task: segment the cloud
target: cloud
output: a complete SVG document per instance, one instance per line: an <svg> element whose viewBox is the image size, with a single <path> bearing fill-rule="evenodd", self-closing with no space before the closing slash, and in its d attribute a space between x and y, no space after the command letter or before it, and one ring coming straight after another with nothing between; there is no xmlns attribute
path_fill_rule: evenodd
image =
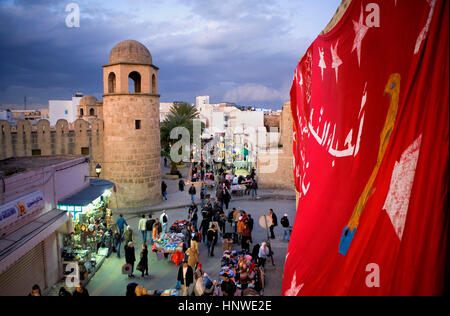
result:
<svg viewBox="0 0 450 316"><path fill-rule="evenodd" d="M230 102L258 102L269 101L285 102L289 100L289 90L285 87L279 89L275 89L259 84L252 83L248 83L232 89L226 92L224 96L224 100Z"/></svg>
<svg viewBox="0 0 450 316"><path fill-rule="evenodd" d="M68 3L55 0L0 0L0 99L0 104L23 103L23 95L31 96L35 102L46 106L49 99L68 99L75 90L101 98L102 92L102 66L108 62L109 52L115 44L126 39L135 39L147 46L151 52L155 65L159 67L159 84L162 101L184 100L193 103L197 94L209 94L214 102L224 101L228 98L239 104L246 105L256 102L268 107L279 107L285 100L295 67L304 51L331 17L338 5L339 0L322 0L329 5L329 15L311 22L317 24L312 31L304 32L301 28L312 29L305 21L311 19L306 9L315 6L309 1L266 0L230 0L226 1L206 0L166 0L162 2L153 0L113 0L109 1L91 0L79 0L82 27L69 29L65 25L65 7Z"/></svg>

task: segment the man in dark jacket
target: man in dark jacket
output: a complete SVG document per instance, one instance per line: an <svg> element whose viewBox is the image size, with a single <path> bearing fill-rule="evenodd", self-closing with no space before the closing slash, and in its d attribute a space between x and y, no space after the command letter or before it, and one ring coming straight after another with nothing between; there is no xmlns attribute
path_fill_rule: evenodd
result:
<svg viewBox="0 0 450 316"><path fill-rule="evenodd" d="M149 214L148 217L148 219L146 223L146 227L147 233L150 237L149 238L151 242L151 245L155 244L154 243L152 236L152 232L154 223L155 223L155 219L153 219L151 214Z"/></svg>
<svg viewBox="0 0 450 316"><path fill-rule="evenodd" d="M189 195L190 193L192 203L195 203L196 189L194 185L195 184L192 184L189 190Z"/></svg>
<svg viewBox="0 0 450 316"><path fill-rule="evenodd" d="M177 281L181 284L183 291L183 296L188 296L188 293L190 293L189 288L191 284L193 284L194 275L192 267L189 266L187 261L185 260L181 266L179 268Z"/></svg>
<svg viewBox="0 0 450 316"><path fill-rule="evenodd" d="M214 257L214 248L218 240L218 233L216 228L214 224L212 222L210 228L207 232L207 238L208 254L209 256Z"/></svg>
<svg viewBox="0 0 450 316"><path fill-rule="evenodd" d="M270 227L271 236L270 237L271 239L275 239L274 229L277 225L278 227L277 217L273 210L274 209L270 209L270 216L272 219L272 225Z"/></svg>
<svg viewBox="0 0 450 316"><path fill-rule="evenodd" d="M126 263L131 265L132 268L131 269L129 276L129 278L134 278L133 272L134 268L134 264L136 260L135 255L134 243L130 242L125 247L125 255Z"/></svg>
<svg viewBox="0 0 450 316"><path fill-rule="evenodd" d="M290 239L290 225L289 221L288 216L287 214L283 214L285 215L281 218L280 222L283 228L283 241L285 241L287 235L287 241L291 240Z"/></svg>
<svg viewBox="0 0 450 316"><path fill-rule="evenodd" d="M185 183L183 179L182 178L179 182L179 191L183 192L184 191Z"/></svg>
<svg viewBox="0 0 450 316"><path fill-rule="evenodd" d="M234 282L230 279L228 274L224 274L222 277L222 281L221 288L223 295L224 296L233 297L236 291L236 286Z"/></svg>
<svg viewBox="0 0 450 316"><path fill-rule="evenodd" d="M165 200L167 200L167 184L163 181L161 184L162 195Z"/></svg>
<svg viewBox="0 0 450 316"><path fill-rule="evenodd" d="M210 220L206 217L204 217L200 225L199 230L201 231L203 243L206 244L207 244L207 234L209 227Z"/></svg>

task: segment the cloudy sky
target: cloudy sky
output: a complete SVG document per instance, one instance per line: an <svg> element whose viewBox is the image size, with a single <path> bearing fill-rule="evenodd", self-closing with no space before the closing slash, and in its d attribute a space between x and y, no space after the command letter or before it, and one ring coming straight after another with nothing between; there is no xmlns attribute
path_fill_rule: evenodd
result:
<svg viewBox="0 0 450 316"><path fill-rule="evenodd" d="M76 1L80 9L80 28L70 28L66 27L66 6L73 1L65 0L0 0L0 103L2 110L14 103L23 106L25 95L29 108L42 106L47 107L49 99L70 99L74 92L79 91L101 98L102 90L102 65L107 64L110 50L117 43L126 39L133 39L141 42L149 48L155 65L159 67L159 83L162 102L185 101L194 103L196 95L210 95L211 103L226 102L277 109L289 99L289 91L295 67L306 49L330 20L341 0L121 0L84 0Z"/></svg>

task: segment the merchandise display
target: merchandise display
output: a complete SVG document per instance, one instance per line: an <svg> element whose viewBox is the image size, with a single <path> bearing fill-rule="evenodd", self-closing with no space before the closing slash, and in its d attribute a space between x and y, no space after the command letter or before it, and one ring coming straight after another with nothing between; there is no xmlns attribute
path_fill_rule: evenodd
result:
<svg viewBox="0 0 450 316"><path fill-rule="evenodd" d="M104 258L110 255L114 247L113 236L111 225L113 222L113 218L111 210L107 208L108 201L107 197L103 197L96 200L97 203L92 203L91 207L75 216L73 226L73 233L63 236L63 248L62 257L64 262L69 263L77 262L79 267L80 272L85 269L89 276L94 273Z"/></svg>
<svg viewBox="0 0 450 316"><path fill-rule="evenodd" d="M255 260L248 253L233 251L224 251L221 263L221 270L219 274L222 278L225 275L229 277L232 282L236 285L236 289L235 296L255 296L262 295L264 287L264 270L262 267L258 267ZM221 296L222 294L220 288L217 295ZM219 285L224 281L221 278Z"/></svg>

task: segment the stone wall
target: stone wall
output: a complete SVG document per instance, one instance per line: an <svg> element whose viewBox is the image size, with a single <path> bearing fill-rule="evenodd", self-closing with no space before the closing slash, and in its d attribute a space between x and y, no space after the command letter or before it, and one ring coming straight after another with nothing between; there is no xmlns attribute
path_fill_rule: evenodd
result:
<svg viewBox="0 0 450 316"><path fill-rule="evenodd" d="M35 155L47 156L65 154L90 155L90 176L96 176L95 169L96 164L103 162L103 131L104 125L102 120L96 120L91 123L81 120L77 120L70 129L69 123L65 120L59 120L55 126L51 127L48 120L40 120L36 126L32 126L29 121L24 120L20 120L16 126L11 126L8 121L0 121L0 160L12 157L25 157Z"/></svg>
<svg viewBox="0 0 450 316"><path fill-rule="evenodd" d="M278 132L280 129L280 115L265 114L264 117L264 125L267 129L267 131L270 131L270 127L274 127L278 128Z"/></svg>
<svg viewBox="0 0 450 316"><path fill-rule="evenodd" d="M258 175L258 184L261 189L278 189L295 190L293 171L293 151L292 147L293 137L293 119L290 107L290 102L283 104L283 110L280 117L281 131L281 142L283 146L280 150L270 150L266 152L262 152L258 153L257 171Z"/></svg>

